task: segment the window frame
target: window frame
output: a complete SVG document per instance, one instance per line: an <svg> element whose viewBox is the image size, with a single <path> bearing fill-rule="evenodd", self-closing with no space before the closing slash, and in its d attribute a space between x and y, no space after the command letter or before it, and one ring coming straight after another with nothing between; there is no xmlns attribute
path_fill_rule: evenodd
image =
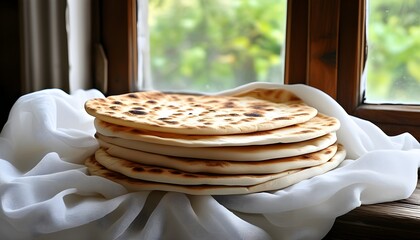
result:
<svg viewBox="0 0 420 240"><path fill-rule="evenodd" d="M93 42L94 46L101 45L105 53L107 64L107 78L100 81L106 81L106 83L101 82L101 85L106 85L107 87L105 94L110 95L125 93L135 90L138 77L137 66L138 59L137 52L137 0L92 0L93 8ZM95 66L95 61L93 64L96 71L99 66ZM94 86L98 88L102 88L102 86ZM92 53L94 57L96 54Z"/></svg>
<svg viewBox="0 0 420 240"><path fill-rule="evenodd" d="M365 22L366 18L366 0L356 0L352 1L340 0L288 0L288 11L286 30L285 84L306 84L317 88L325 92L335 99L349 114L371 121L381 128L386 134L393 135L409 132L419 140L420 136L420 106L381 104L364 104L363 99L363 92L361 81L367 51L366 50ZM137 52L136 29L136 0L119 1L115 0L99 0L101 34L99 40L103 45L109 61L108 80L108 94L115 94L136 90L135 83L137 76L137 55L132 53Z"/></svg>
<svg viewBox="0 0 420 240"><path fill-rule="evenodd" d="M352 19L344 25L346 31L342 31L347 36L343 36L343 40L349 42L343 43L342 58L349 61L339 67L344 68L347 64L358 63L360 69L344 70L340 80L341 84L340 90L342 94L337 100L350 114L372 122L378 126L386 133L390 135L396 135L406 132L410 133L420 141L420 106L403 104L370 104L364 103L363 94L363 87L361 87L363 66L367 58L366 29L366 0L360 0L356 1L342 1L342 3L346 2L346 6L342 7L341 14L346 14L347 19ZM351 39L350 35L357 36L353 41L358 44L354 44L347 40ZM357 19L349 13L349 9L357 13ZM345 76L350 72L351 78L345 79ZM357 52L359 54L351 54Z"/></svg>
<svg viewBox="0 0 420 240"><path fill-rule="evenodd" d="M372 122L389 135L395 135L408 132L420 141L420 106L396 104L368 104L364 103L363 95L362 76L364 65L367 58L366 29L366 0L347 1L343 0L309 0L305 1L289 0L287 31L286 54L285 84L295 84L299 83L313 86L325 92L335 99L349 114ZM324 14L315 14L320 12Z"/></svg>

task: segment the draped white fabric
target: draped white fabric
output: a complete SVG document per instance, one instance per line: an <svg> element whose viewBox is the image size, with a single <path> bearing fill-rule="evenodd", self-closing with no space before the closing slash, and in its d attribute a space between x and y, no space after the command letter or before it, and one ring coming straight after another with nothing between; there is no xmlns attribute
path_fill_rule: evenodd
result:
<svg viewBox="0 0 420 240"><path fill-rule="evenodd" d="M342 125L338 133L339 140L348 151L347 159L337 169L278 191L232 196L194 196L171 192L145 192L128 193L122 186L103 178L87 175L83 160L99 147L94 137L93 118L85 113L83 105L88 98L103 96L96 90L85 91L79 90L70 95L56 89L44 90L21 97L13 107L9 119L0 136L0 239L212 239L321 239L329 231L337 217L361 205L408 198L417 184L417 170L420 165L420 145L409 133L389 138L381 130L371 123L348 115L333 99L316 89L302 85L285 86L272 84L255 83L228 92L257 87L285 88L293 92L323 113L337 117Z"/></svg>

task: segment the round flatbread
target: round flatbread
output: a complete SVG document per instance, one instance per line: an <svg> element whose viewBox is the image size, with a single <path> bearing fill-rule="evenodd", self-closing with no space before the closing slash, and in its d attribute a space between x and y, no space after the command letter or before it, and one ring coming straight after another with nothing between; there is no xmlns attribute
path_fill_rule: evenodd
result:
<svg viewBox="0 0 420 240"><path fill-rule="evenodd" d="M95 119L95 127L98 133L107 136L146 142L175 146L190 147L205 147L228 146L266 145L267 144L300 142L316 138L338 130L340 126L338 119L318 113L318 115L306 122L293 125L287 127L270 130L243 134L225 135L194 135L178 134L150 131L117 125L110 123Z"/></svg>
<svg viewBox="0 0 420 240"><path fill-rule="evenodd" d="M220 95L230 96L241 97L251 97L276 103L280 103L292 101L297 100L302 100L293 93L285 89L273 88L272 89L266 88L254 88L252 89L235 93L236 94L229 93L231 94L227 94L224 92L217 94Z"/></svg>
<svg viewBox="0 0 420 240"><path fill-rule="evenodd" d="M86 112L104 121L117 125L153 131L195 135L216 135L239 134L276 129L308 121L317 115L317 110L307 105L294 95L290 93L286 102L275 102L244 96L239 97L225 96L174 94L152 91L148 92L138 92L88 100L85 104Z"/></svg>
<svg viewBox="0 0 420 240"><path fill-rule="evenodd" d="M203 172L217 174L261 174L276 173L294 169L303 168L319 165L324 163L333 157L337 150L337 144L333 144L325 149L312 153L286 158L281 158L263 161L255 161L251 162L198 159L168 156L125 148L114 145L102 150L106 152L96 156L97 161L102 162L102 157L106 158L106 155L108 155L138 163L157 166L167 168L176 169L182 171L193 173L199 173Z"/></svg>
<svg viewBox="0 0 420 240"><path fill-rule="evenodd" d="M226 174L191 173L175 169L161 167L157 166L147 165L130 161L120 158L113 157L108 154L102 149L98 149L95 154L95 159L103 166L108 169L122 174L128 177L148 181L184 185L222 185L233 186L237 185L242 186L249 186L258 184L296 172L296 170L290 170L277 173L267 174L233 174L235 175Z"/></svg>
<svg viewBox="0 0 420 240"><path fill-rule="evenodd" d="M179 192L194 195L223 195L246 194L265 191L274 191L279 190L309 178L322 174L335 168L345 159L346 153L343 147L339 144L339 149L332 159L325 163L314 167L305 168L286 176L251 186L228 186L206 185L189 185L191 186L173 184L161 183L136 179L128 177L124 175L108 169L104 167L96 161L94 155L85 160L85 165L86 165L90 174L100 176L123 185L131 192L142 191L150 191L154 190Z"/></svg>
<svg viewBox="0 0 420 240"><path fill-rule="evenodd" d="M151 143L137 141L118 138L105 136L97 133L96 136L101 147L108 148L113 145L153 153L171 156L191 158L195 158L215 160L242 161L258 161L278 158L282 158L296 156L314 152L324 149L336 142L337 138L335 133L329 133L320 137L302 142L292 143L250 146L220 147L199 147L193 148L173 146Z"/></svg>

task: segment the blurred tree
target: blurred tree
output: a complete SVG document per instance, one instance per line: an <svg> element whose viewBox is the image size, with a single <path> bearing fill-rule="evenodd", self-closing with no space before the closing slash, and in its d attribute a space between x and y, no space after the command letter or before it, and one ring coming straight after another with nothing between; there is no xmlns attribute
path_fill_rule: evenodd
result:
<svg viewBox="0 0 420 240"><path fill-rule="evenodd" d="M285 0L236 0L232 1L216 0L209 1L203 0L150 0L150 13L149 17L152 73L153 82L158 89L210 91L218 91L254 81L264 81L281 82L283 78L283 59L281 55L284 47L284 34L286 14Z"/></svg>
<svg viewBox="0 0 420 240"><path fill-rule="evenodd" d="M150 26L151 60L153 81L157 89L170 90L218 91L254 81L262 81L281 82L283 78L283 56L285 37L286 0L234 0L230 1L218 0L150 0L150 11L149 20ZM370 0L368 18L368 38L369 56L367 66L367 100L372 101L388 102L392 101L405 102L420 102L420 45L420 29L419 18L420 0Z"/></svg>
<svg viewBox="0 0 420 240"><path fill-rule="evenodd" d="M420 61L420 0L407 0L403 1L391 0L369 0L368 27L368 43L369 49L367 81L367 99L372 101L389 102L420 103Z"/></svg>

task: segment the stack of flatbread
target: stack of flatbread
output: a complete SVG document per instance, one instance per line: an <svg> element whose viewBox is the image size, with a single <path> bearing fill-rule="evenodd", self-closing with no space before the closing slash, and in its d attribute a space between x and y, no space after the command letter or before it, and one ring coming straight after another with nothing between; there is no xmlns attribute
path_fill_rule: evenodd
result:
<svg viewBox="0 0 420 240"><path fill-rule="evenodd" d="M89 100L85 105L86 112L95 117L96 137L101 146L94 155L88 158L85 163L90 174L102 176L121 184L131 191L151 190L174 191L197 195L217 195L242 194L265 191L277 190L328 171L338 166L345 157L346 151L337 141L336 132L341 125L337 119L320 113L314 108L307 105L292 93L281 89L255 89L232 96L201 95L164 93L155 91L137 92Z"/></svg>

